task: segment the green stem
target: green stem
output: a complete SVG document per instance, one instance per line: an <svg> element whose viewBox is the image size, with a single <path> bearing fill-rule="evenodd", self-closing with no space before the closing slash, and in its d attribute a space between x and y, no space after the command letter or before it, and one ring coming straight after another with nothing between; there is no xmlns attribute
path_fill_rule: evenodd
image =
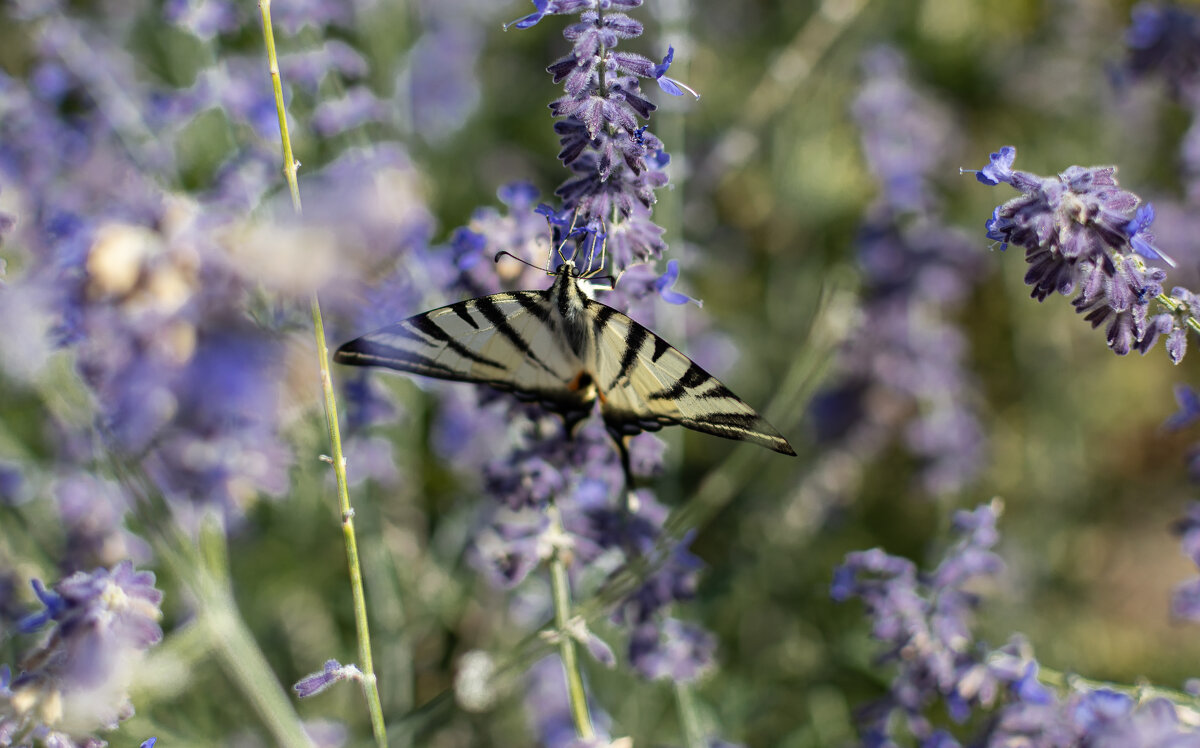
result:
<svg viewBox="0 0 1200 748"><path fill-rule="evenodd" d="M1165 698L1177 706L1193 710L1200 710L1200 700L1195 696L1187 692L1145 684L1123 684L1086 678L1081 676L1047 668L1039 664L1038 673L1038 680L1047 685L1060 690L1095 690L1104 689L1126 694L1140 703L1152 698Z"/></svg>
<svg viewBox="0 0 1200 748"><path fill-rule="evenodd" d="M583 739L591 739L594 735L586 698L586 694L575 648L575 642L568 630L571 614L571 599L566 564L559 549L555 549L550 565L556 625L560 655L567 683L570 708L578 736ZM551 525L550 532L554 538L564 534L559 509L552 504L548 509Z"/></svg>
<svg viewBox="0 0 1200 748"><path fill-rule="evenodd" d="M227 549L214 547L225 542L223 528L201 527L199 544L193 543L173 520L165 501L140 464L127 461L115 454L110 454L113 473L129 491L137 509L136 515L145 522L157 556L170 569L191 596L203 642L213 651L241 695L253 708L279 745L313 747L313 743L304 730L300 719L245 622L241 617L232 594L232 586L225 561Z"/></svg>
<svg viewBox="0 0 1200 748"><path fill-rule="evenodd" d="M1184 307L1183 303L1163 292L1157 295L1156 300L1161 304L1169 309L1173 314L1178 314ZM1183 318L1183 322L1192 330L1200 335L1200 320L1188 312Z"/></svg>
<svg viewBox="0 0 1200 748"><path fill-rule="evenodd" d="M324 394L326 421L332 452L331 461L335 475L354 606L359 655L358 666L363 674L362 685L377 746L387 748L386 729L373 662L366 605L354 523L354 512L349 498L345 459L342 448L338 415L319 301L315 291L310 299L322 388ZM302 210L296 174L297 166L291 146L270 14L270 0L260 0L259 4L281 135L285 174L295 211L299 215Z"/></svg>
<svg viewBox="0 0 1200 748"><path fill-rule="evenodd" d="M707 748L705 742L694 695L689 684L682 682L676 682L674 687L680 721L685 741L686 748Z"/></svg>

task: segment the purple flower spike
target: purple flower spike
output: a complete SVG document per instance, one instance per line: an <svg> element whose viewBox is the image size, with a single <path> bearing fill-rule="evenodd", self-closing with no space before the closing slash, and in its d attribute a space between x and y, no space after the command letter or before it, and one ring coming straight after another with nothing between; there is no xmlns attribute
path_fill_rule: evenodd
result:
<svg viewBox="0 0 1200 748"><path fill-rule="evenodd" d="M139 748L154 748L156 743L157 739L156 737L151 737L144 741L140 744Z"/></svg>
<svg viewBox="0 0 1200 748"><path fill-rule="evenodd" d="M548 12L549 0L533 0L537 11L515 21L504 24L503 28L507 30L510 26L514 26L519 29L527 29L537 24Z"/></svg>
<svg viewBox="0 0 1200 748"><path fill-rule="evenodd" d="M671 304L680 305L690 302L694 303L699 307L703 307L703 302L673 290L674 285L678 279L679 273L678 260L672 259L667 262L667 270L655 281L654 288L663 300Z"/></svg>
<svg viewBox="0 0 1200 748"><path fill-rule="evenodd" d="M668 52L661 63L655 66L654 71L654 75L661 89L670 95L681 96L685 91L693 95L697 99L701 98L697 92L686 85L674 79L665 76L673 60L673 46L669 46Z"/></svg>

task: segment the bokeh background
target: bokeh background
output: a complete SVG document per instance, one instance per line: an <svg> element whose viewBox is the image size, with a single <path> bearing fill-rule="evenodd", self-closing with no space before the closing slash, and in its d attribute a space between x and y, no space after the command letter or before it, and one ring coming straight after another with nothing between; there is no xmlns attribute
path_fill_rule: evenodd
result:
<svg viewBox="0 0 1200 748"><path fill-rule="evenodd" d="M983 235L993 208L1016 193L962 175L1004 144L1018 147L1017 167L1045 175L1076 165L1117 164L1121 186L1156 204L1158 246L1179 261L1166 285L1198 286L1197 183L1182 148L1194 115L1160 75L1130 75L1125 41L1133 3L1092 0L847 0L763 2L652 0L633 12L648 28L629 48L658 60L674 45L673 75L703 96L671 98L648 86L660 107L651 123L674 160L654 215L683 271L681 287L704 307L657 305L654 327L765 413L798 450L795 460L695 434L667 433L667 470L652 483L672 507L715 495L720 511L697 527L691 550L707 564L695 600L675 612L718 636L718 666L695 690L702 712L725 739L752 746L835 746L855 743L854 710L887 683L859 604L830 601L831 572L848 551L878 546L925 563L945 547L950 512L1002 497L1002 581L983 592L978 638L998 644L1023 631L1045 666L1097 679L1178 686L1200 674L1200 629L1171 621L1170 591L1194 572L1169 530L1195 492L1187 464L1197 432L1164 430L1176 384L1197 381L1195 356L1173 366L1162 349L1118 358L1062 297L1031 301L1019 249L1003 252ZM561 93L543 69L568 51L559 16L522 31L501 26L530 12L529 3L488 0L277 1L273 4L306 218L290 219L278 162L278 133L255 3L9 2L0 7L0 211L15 219L0 248L7 270L1 295L0 427L0 661L15 663L30 644L12 625L37 604L28 583L129 558L160 575L167 635L134 685L135 715L108 738L120 746L158 734L162 745L269 744L259 716L194 625L197 603L151 541L92 427L143 366L133 360L96 386L112 344L86 325L93 342L54 346L66 306L45 269L64 265L70 230L52 223L49 208L66 200L73 215L136 223L134 191L160 189L194 206L220 205L220 243L232 249L216 275L251 300L213 327L234 335L240 360L268 360L270 412L238 451L265 465L174 512L195 534L213 505L227 530L221 552L238 610L280 683L291 684L329 658L355 660L353 619L331 477L317 456L327 451L304 289L329 280L329 333L334 344L364 331L364 304L385 323L439 304L437 280L359 296L356 285L397 260L436 252L510 181L529 181L547 198L565 178L547 104ZM473 402L463 388L375 375L372 384L400 415L391 425L351 431L347 446L382 695L397 746L536 745L518 685L482 714L461 710L447 696L460 656L471 650L505 651L531 630L520 601L545 595L545 582L499 592L471 564L469 547L491 502L462 452L489 447L472 433ZM680 744L672 686L587 663L593 699L637 745ZM880 206L905 201L907 173L920 187L901 224L937 245L921 255L874 253ZM358 690L346 686L297 705L302 718L340 724L350 745L370 733ZM132 185L109 161L133 164L146 178Z"/></svg>

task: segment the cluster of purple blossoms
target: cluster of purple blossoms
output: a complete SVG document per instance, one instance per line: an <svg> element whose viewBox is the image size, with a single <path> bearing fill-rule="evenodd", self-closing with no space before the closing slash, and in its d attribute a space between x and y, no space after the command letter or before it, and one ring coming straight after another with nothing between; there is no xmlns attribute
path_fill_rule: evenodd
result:
<svg viewBox="0 0 1200 748"><path fill-rule="evenodd" d="M45 609L22 620L17 630L27 635L51 624L41 644L23 659L15 676L8 665L0 666L0 745L23 746L42 745L63 748L100 748L107 744L92 734L99 730L112 728L134 713L128 695L133 662L163 637L159 624L162 593L154 587L154 574L136 571L131 563L125 561L112 568L72 574L48 590L35 580L32 584Z"/></svg>
<svg viewBox="0 0 1200 748"><path fill-rule="evenodd" d="M979 472L985 437L970 404L977 387L965 364L967 341L952 318L980 277L981 266L964 235L945 226L929 177L939 166L935 155L954 132L947 114L911 85L904 60L891 48L873 50L864 60L865 80L853 107L868 165L882 188L879 198L869 210L856 244L863 282L860 319L839 354L837 385L817 395L812 408L819 438L852 453L857 462L869 460L900 430L905 447L921 464L921 484L928 493L941 494L958 490ZM824 481L825 466L817 466L810 488Z"/></svg>
<svg viewBox="0 0 1200 748"><path fill-rule="evenodd" d="M277 179L278 131L269 77L260 58L228 58L224 66L201 72L186 90L146 78L127 50L92 24L45 5L26 16L38 71L24 81L0 76L0 179L22 210L5 246L22 258L20 275L9 278L0 302L5 311L40 317L58 345L69 349L93 398L106 445L141 463L186 523L191 514L213 508L235 522L258 495L281 496L287 489L292 454L282 431L291 419L286 402L307 399L310 383L291 376L295 362L313 360L304 300L318 289L335 321L360 308L360 277L392 274L402 258L425 247L431 225L411 163L395 146L345 150L305 182L313 207L301 223L280 199L263 200ZM176 149L186 149L187 127L202 113L216 110L245 135L216 166L210 188L195 196L163 188L183 180ZM313 94L324 75L363 76L367 63L345 44L331 44L283 58L282 66L295 75L297 91ZM1 334L5 369L28 378L47 354L45 342ZM229 30L224 12L185 16L214 34ZM386 454L372 474L395 472ZM423 289L428 279L411 278L407 285ZM291 386L304 389L304 397L292 397ZM72 462L95 459L72 454ZM189 10L175 4L168 14Z"/></svg>
<svg viewBox="0 0 1200 748"><path fill-rule="evenodd" d="M955 514L952 526L958 537L934 571L922 574L912 562L876 549L848 554L845 564L836 570L831 593L836 600L861 599L872 622L872 636L884 646L878 661L895 665L896 673L885 696L861 710L862 745L893 746L905 743L900 734L908 733L927 748L957 748L961 745L1025 745L1055 748L1074 746L1195 745L1200 738L1193 708L1158 696L1131 696L1107 686L1092 687L1077 678L1063 694L1039 681L1040 666L1023 637L1015 634L1007 644L994 650L971 636L971 617L981 599L970 590L977 581L998 577L1005 565L992 549L998 541L996 522L1000 509L998 502ZM936 714L948 714L952 725L938 725ZM1188 521L1186 533L1195 531L1195 521Z"/></svg>
<svg viewBox="0 0 1200 748"><path fill-rule="evenodd" d="M659 257L665 246L661 239L662 229L649 220L656 192L668 182L663 168L670 162L660 140L642 124L657 107L641 94L639 78L653 78L665 92L678 96L689 88L666 76L674 55L671 48L660 64L637 53L616 50L619 41L641 36L643 24L613 8L626 9L641 6L641 0L535 0L537 12L511 24L526 29L550 14L580 13L579 21L567 27L563 34L573 45L572 52L547 68L556 83L562 83L566 93L550 105L561 147L559 159L575 174L555 191L562 200L561 210L544 209L554 229L555 247L572 240L578 247L577 266L597 267L604 259L599 256L602 248L612 255L608 268L617 275L631 264Z"/></svg>
<svg viewBox="0 0 1200 748"><path fill-rule="evenodd" d="M1186 353L1187 329L1197 327L1196 314L1200 301L1190 290L1176 286L1169 296L1164 293L1165 269L1147 265L1147 261L1173 262L1154 246L1149 227L1154 217L1153 207L1117 186L1114 167L1072 167L1050 178L1012 169L1016 150L1009 145L990 155L990 163L975 175L979 181L990 186L1005 182L1023 194L996 208L986 225L988 237L1005 249L1011 244L1024 248L1028 267L1024 282L1033 288L1031 295L1040 301L1054 293L1067 295L1078 292L1071 304L1095 327L1105 324L1108 346L1121 356L1135 349L1146 354L1162 336L1170 359L1177 364ZM1157 301L1164 311L1150 315L1150 302Z"/></svg>

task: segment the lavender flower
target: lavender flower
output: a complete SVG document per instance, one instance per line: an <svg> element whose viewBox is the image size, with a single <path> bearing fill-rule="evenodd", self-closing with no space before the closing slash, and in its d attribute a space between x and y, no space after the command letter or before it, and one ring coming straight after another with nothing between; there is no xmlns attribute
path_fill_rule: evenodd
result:
<svg viewBox="0 0 1200 748"><path fill-rule="evenodd" d="M998 540L995 524L1000 506L995 502L972 511L956 513L953 525L958 537L934 572L922 575L910 561L889 555L878 549L848 554L846 563L835 572L832 591L835 599L861 598L873 623L872 634L884 647L880 661L897 665L887 695L862 711L863 745L895 745L901 723L891 717L899 713L906 729L924 745L960 745L946 728L935 724L936 705L943 704L955 726L954 732L973 736L962 745L1001 745L1072 746L1193 745L1200 741L1194 710L1161 697L1137 700L1122 692L1076 680L1065 694L1052 690L1039 680L1041 668L1024 638L1015 634L1006 646L993 650L972 638L969 613L980 603L978 597L969 591L973 580L998 576L1004 565L991 549ZM1189 552L1196 551L1196 506L1191 507L1188 519L1180 523ZM986 719L970 719L976 713L987 713Z"/></svg>
<svg viewBox="0 0 1200 748"><path fill-rule="evenodd" d="M990 164L976 175L983 184L1008 183L1023 194L996 208L987 225L987 236L1006 248L1010 243L1024 248L1028 269L1024 281L1033 288L1032 296L1040 301L1054 293L1066 295L1078 291L1071 304L1095 327L1105 324L1109 348L1121 356L1136 348L1144 355L1162 334L1167 336L1167 354L1175 364L1182 359L1186 345L1186 328L1195 321L1191 304L1195 300L1187 289L1175 289L1170 297L1163 294L1164 270L1146 265L1145 259L1172 262L1151 244L1147 230L1154 213L1147 205L1138 209L1139 197L1116 186L1115 167L1071 167L1057 176L1047 178L1011 169L1016 150L1008 145L990 156ZM1156 299L1165 311L1150 318L1149 303Z"/></svg>
<svg viewBox="0 0 1200 748"><path fill-rule="evenodd" d="M1002 562L990 549L998 541L994 526L1001 507L997 503L954 515L954 528L960 537L933 573L920 576L912 562L889 555L878 549L848 554L845 564L835 571L832 593L835 600L862 599L873 622L873 636L886 645L882 661L896 663L897 673L888 695L870 709L869 726L882 731L893 711L901 712L916 737L928 738L934 730L922 713L935 698L943 698L955 719L963 719L975 705L991 706L998 689L995 674L980 668L981 657L969 634L970 617L978 599L967 590L972 580L994 576L1004 567Z"/></svg>
<svg viewBox="0 0 1200 748"><path fill-rule="evenodd" d="M1164 422L1163 427L1169 430L1178 430L1200 419L1200 393L1190 386L1185 384L1178 384L1174 389L1176 400L1179 406L1179 410Z"/></svg>
<svg viewBox="0 0 1200 748"><path fill-rule="evenodd" d="M982 274L979 262L971 256L966 238L943 226L928 175L936 168L937 146L954 132L945 113L909 83L903 59L892 49L877 49L866 57L863 64L867 77L852 110L860 126L864 154L882 189L878 202L870 208L856 243L863 278L862 314L839 354L839 383L818 394L811 407L820 440L845 446L857 461L868 461L897 434L921 466L921 483L929 492L941 494L958 490L972 479L982 463L984 433L970 407L977 385L963 364L968 342L950 318ZM804 490L828 492L818 485L825 470L818 468ZM844 462L843 455L832 453L828 460ZM832 497L822 497L817 504L831 504Z"/></svg>
<svg viewBox="0 0 1200 748"><path fill-rule="evenodd" d="M22 620L19 628L27 634L53 623L41 645L23 659L18 676L10 679L8 667L0 668L0 735L31 735L48 745L101 745L95 737L80 738L103 728L107 730L134 713L126 692L129 678L140 654L163 638L158 623L162 593L154 587L154 574L135 571L131 563L123 562L112 568L72 574L48 590L35 580L34 588L45 609Z"/></svg>
<svg viewBox="0 0 1200 748"><path fill-rule="evenodd" d="M1157 74L1165 80L1174 95L1194 103L1200 103L1200 35L1200 18L1193 12L1182 7L1144 2L1133 7L1131 25L1126 34L1125 42L1130 51L1126 69L1131 77L1137 78Z"/></svg>
<svg viewBox="0 0 1200 748"><path fill-rule="evenodd" d="M362 672L354 665L343 665L333 658L325 663L323 670L309 675L297 682L293 687L299 698L307 698L322 692L337 682L348 679L357 680L362 678Z"/></svg>
<svg viewBox="0 0 1200 748"><path fill-rule="evenodd" d="M661 78L673 55L670 51L660 67L641 55L614 51L620 40L640 36L643 27L619 11L605 13L599 6L581 13L580 20L563 33L574 45L572 53L547 68L556 82L563 82L567 93L550 105L553 115L562 119L555 127L563 147L558 157L577 174L555 191L563 200L563 212L572 216L568 227L555 226L555 245L573 238L583 253L580 264L597 263L596 237L616 238L611 269L618 273L633 261L654 259L664 248L657 231L649 227L649 210L655 201L654 191L666 184L661 142L638 122L648 119L655 106L641 95L638 78ZM590 3L552 2L538 7L541 14L576 11ZM607 4L614 7L634 7L641 1L624 0Z"/></svg>

